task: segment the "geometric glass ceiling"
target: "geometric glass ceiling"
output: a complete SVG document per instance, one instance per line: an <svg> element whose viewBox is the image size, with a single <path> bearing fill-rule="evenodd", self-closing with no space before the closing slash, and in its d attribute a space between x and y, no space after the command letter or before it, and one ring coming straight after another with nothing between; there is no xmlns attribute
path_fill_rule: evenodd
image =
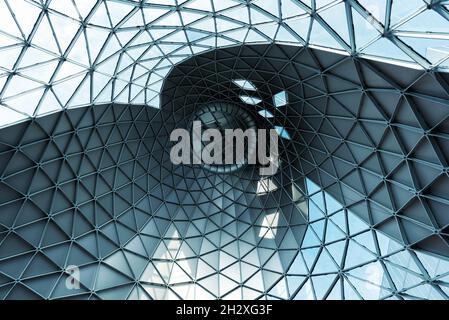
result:
<svg viewBox="0 0 449 320"><path fill-rule="evenodd" d="M160 103L159 96L164 79L174 65L202 52L233 45L255 43L277 43L321 48L348 55L355 55L421 69L449 70L449 1L428 0L239 0L55 0L0 0L0 128L20 121L69 108L110 102L146 105L158 108Z"/></svg>
<svg viewBox="0 0 449 320"><path fill-rule="evenodd" d="M447 128L449 122L447 74L423 72L306 48L271 44L252 46L234 46L196 56L175 67L168 76L161 95L161 110L140 105L114 103L68 110L0 130L0 299L289 299L449 299L448 201ZM264 123L278 131L282 148L280 171L272 177L258 177L250 168L225 174L211 173L203 167L175 166L169 160L168 138L171 130L189 122L196 106L208 101L218 101L221 97L237 103L246 96L249 110L259 111ZM67 288L71 266L80 270L79 288Z"/></svg>

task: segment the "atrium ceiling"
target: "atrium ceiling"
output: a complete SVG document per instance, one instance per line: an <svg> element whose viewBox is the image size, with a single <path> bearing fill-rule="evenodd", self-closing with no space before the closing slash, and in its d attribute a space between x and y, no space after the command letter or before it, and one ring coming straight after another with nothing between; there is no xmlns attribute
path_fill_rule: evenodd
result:
<svg viewBox="0 0 449 320"><path fill-rule="evenodd" d="M0 126L5 126L34 117L73 107L107 103L145 104L158 108L160 104L160 93L164 79L174 65L192 56L212 49L243 44L272 42L326 48L348 55L358 55L423 69L447 69L449 65L449 37L447 25L449 17L449 1L430 0L253 0L141 0L1 0L0 6Z"/></svg>
<svg viewBox="0 0 449 320"><path fill-rule="evenodd" d="M449 142L449 1L419 0L146 0L0 0L0 298L7 299L370 299L449 299ZM170 160L170 133L176 128L188 128L196 115L215 112L227 117L246 117L253 127L278 130L280 143L281 168L274 176L261 177L257 166L248 165L225 172L195 165L174 165ZM79 274L79 287L73 285L73 274Z"/></svg>

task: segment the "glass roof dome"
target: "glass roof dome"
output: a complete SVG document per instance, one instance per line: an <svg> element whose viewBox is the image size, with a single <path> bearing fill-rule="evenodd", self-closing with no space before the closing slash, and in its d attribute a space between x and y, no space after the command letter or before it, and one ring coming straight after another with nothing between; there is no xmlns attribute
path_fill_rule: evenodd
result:
<svg viewBox="0 0 449 320"><path fill-rule="evenodd" d="M165 77L174 65L192 56L208 50L241 44L258 43L283 43L324 48L348 55L356 55L422 69L438 68L443 70L449 68L449 1L421 0L303 0L156 0L152 1L122 0L5 0L0 3L0 126L3 127L30 118L74 107L112 102L142 104L158 108L160 103L159 94Z"/></svg>

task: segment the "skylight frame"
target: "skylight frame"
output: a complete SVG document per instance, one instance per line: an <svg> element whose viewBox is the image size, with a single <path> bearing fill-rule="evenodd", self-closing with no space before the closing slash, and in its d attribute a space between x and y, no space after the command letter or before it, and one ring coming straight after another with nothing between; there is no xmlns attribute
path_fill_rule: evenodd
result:
<svg viewBox="0 0 449 320"><path fill-rule="evenodd" d="M246 91L251 91L253 92L257 91L257 87L249 80L241 79L236 79L232 81L235 85Z"/></svg>

